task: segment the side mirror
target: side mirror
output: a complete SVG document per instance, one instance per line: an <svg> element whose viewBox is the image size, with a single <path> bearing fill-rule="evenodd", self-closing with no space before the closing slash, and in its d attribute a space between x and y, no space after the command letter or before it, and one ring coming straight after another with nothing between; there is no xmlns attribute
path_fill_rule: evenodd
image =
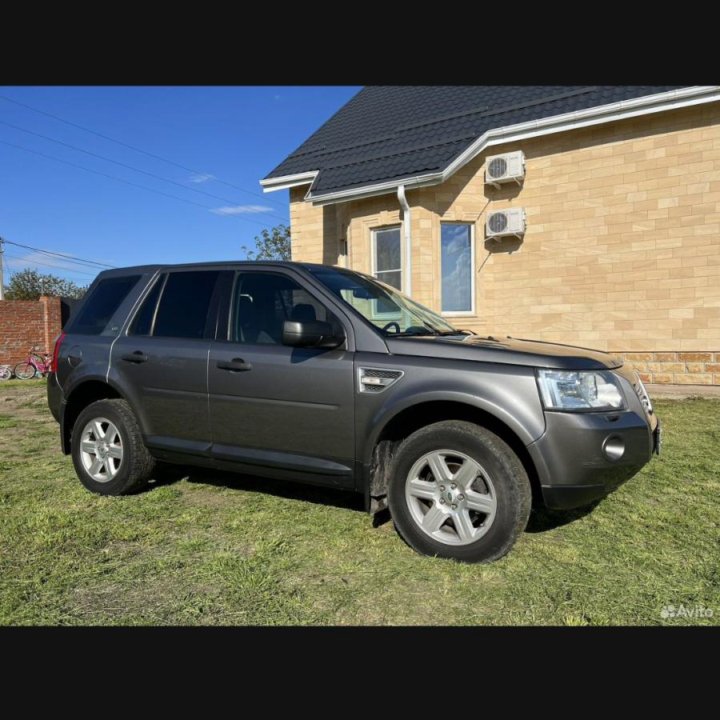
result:
<svg viewBox="0 0 720 720"><path fill-rule="evenodd" d="M284 321L282 340L284 345L299 347L335 348L344 342L345 338L343 334L336 334L331 324L326 321Z"/></svg>

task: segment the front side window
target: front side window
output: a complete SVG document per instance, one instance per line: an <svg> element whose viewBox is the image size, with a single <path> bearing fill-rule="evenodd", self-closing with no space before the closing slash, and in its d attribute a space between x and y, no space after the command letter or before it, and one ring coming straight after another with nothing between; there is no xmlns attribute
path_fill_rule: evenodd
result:
<svg viewBox="0 0 720 720"><path fill-rule="evenodd" d="M112 317L140 278L140 275L129 275L102 279L84 300L81 308L68 331L75 334L98 335L102 333Z"/></svg>
<svg viewBox="0 0 720 720"><path fill-rule="evenodd" d="M219 271L178 271L169 274L162 290L159 304L157 308L152 335L158 337L193 338L201 339L204 335L206 323L211 301Z"/></svg>
<svg viewBox="0 0 720 720"><path fill-rule="evenodd" d="M456 223L441 223L441 308L443 313L473 313L474 282L472 226L468 224Z"/></svg>
<svg viewBox="0 0 720 720"><path fill-rule="evenodd" d="M258 273L241 273L237 276L233 298L233 305L230 326L230 341L251 344L282 344L283 323L288 320L307 322L317 320L331 322L337 322L320 302L291 278L282 274L256 272Z"/></svg>
<svg viewBox="0 0 720 720"><path fill-rule="evenodd" d="M402 286L402 258L400 232L399 226L391 228L377 229L373 231L373 242L374 274L379 280L400 290Z"/></svg>

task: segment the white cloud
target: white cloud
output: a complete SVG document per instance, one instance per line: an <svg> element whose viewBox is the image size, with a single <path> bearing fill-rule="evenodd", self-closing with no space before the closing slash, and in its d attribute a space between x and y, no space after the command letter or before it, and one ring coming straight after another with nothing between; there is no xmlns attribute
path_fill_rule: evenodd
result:
<svg viewBox="0 0 720 720"><path fill-rule="evenodd" d="M228 216L247 214L254 214L272 212L273 208L261 205L238 205L236 206L226 206L212 209L209 211L217 215Z"/></svg>
<svg viewBox="0 0 720 720"><path fill-rule="evenodd" d="M189 181L193 183L200 184L207 182L214 179L214 175L206 173L201 174L194 174L189 177Z"/></svg>

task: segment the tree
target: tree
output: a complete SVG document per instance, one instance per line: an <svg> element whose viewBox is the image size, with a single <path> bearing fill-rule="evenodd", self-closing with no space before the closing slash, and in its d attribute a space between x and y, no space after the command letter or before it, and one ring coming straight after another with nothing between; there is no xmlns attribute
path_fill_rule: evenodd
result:
<svg viewBox="0 0 720 720"><path fill-rule="evenodd" d="M88 288L79 286L72 281L49 274L44 274L29 268L11 274L10 281L6 289L5 296L7 300L36 300L42 295L47 295L67 297L78 299L82 298Z"/></svg>
<svg viewBox="0 0 720 720"><path fill-rule="evenodd" d="M291 243L290 228L283 224L279 224L270 230L264 228L260 235L255 237L255 250L250 250L245 246L241 247L246 253L249 260L261 261L262 260L291 260Z"/></svg>

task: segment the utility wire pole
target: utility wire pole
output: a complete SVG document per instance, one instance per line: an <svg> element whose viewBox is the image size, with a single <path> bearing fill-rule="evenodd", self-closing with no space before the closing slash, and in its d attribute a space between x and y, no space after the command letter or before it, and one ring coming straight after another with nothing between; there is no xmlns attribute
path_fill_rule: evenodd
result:
<svg viewBox="0 0 720 720"><path fill-rule="evenodd" d="M4 244L4 240L0 235L0 301L4 300L4 269L3 264Z"/></svg>

